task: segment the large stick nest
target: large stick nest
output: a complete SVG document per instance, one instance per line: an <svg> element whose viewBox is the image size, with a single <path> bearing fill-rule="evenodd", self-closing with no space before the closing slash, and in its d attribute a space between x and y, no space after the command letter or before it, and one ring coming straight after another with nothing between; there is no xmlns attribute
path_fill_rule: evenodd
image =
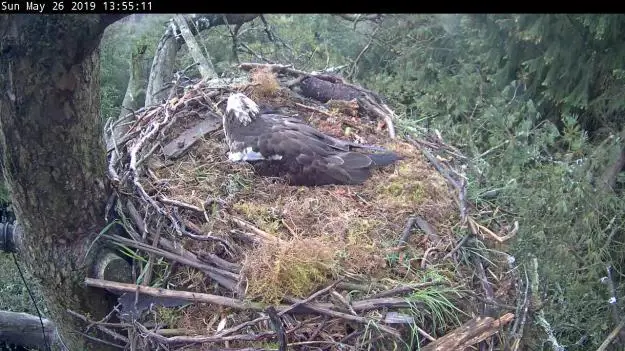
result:
<svg viewBox="0 0 625 351"><path fill-rule="evenodd" d="M434 308L424 296L443 294L437 298L460 307L460 295L442 292L457 292L472 281L450 258L458 258L458 228L468 225L477 237L487 231L468 215L464 198L466 190L465 181L451 166L464 160L457 151L438 140L418 141L395 138L392 120L384 116L393 112L370 92L348 84L347 88L361 91L350 100L328 100L327 90L322 102L302 96L289 89L311 77L283 66L241 66L252 70L249 81L237 84L176 83L166 103L141 110L118 122L107 124L107 132L125 123L127 131L110 151L109 175L116 190L108 204L124 227L124 235L106 234L107 238L123 247L123 252L133 257L138 285L198 293L194 298L173 292L165 298L147 289L141 297L162 307L143 309L135 292L120 297L124 318L136 326L132 332L149 337L141 339L153 349L166 345L197 344L214 347L268 347L272 344L329 349L333 347L360 348L370 344L379 349L415 343L416 338L422 345L434 339L429 333L440 334L452 327L440 323L463 313L456 309ZM380 145L406 157L397 165L377 171L361 186L290 187L281 180L256 176L249 165L228 162L221 124L227 96L236 90L245 93L262 106L304 119L325 133L354 142ZM450 157L443 159L432 155L426 147L447 150ZM172 308L191 300L200 302L181 309ZM309 80L302 93L314 88ZM141 322L150 313L152 324ZM467 316L475 311L461 306ZM227 297L227 302L209 296Z"/></svg>

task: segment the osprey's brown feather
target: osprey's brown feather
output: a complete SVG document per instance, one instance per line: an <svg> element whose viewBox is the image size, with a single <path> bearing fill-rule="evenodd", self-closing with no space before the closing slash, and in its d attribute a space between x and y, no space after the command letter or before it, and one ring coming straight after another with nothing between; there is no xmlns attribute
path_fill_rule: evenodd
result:
<svg viewBox="0 0 625 351"><path fill-rule="evenodd" d="M223 126L229 149L229 159L235 162L246 161L252 163L257 173L264 176L283 177L292 185L361 184L370 176L371 169L392 164L401 158L393 152L369 153L354 151L355 148L363 148L363 146L355 144L332 137L297 119L272 113L268 114L262 113L256 104L242 93L230 94L223 120Z"/></svg>

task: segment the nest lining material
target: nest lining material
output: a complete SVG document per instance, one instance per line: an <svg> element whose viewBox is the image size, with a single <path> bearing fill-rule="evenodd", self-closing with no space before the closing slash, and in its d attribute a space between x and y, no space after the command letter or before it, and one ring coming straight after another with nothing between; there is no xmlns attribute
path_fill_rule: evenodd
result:
<svg viewBox="0 0 625 351"><path fill-rule="evenodd" d="M156 265L152 253L142 275L144 280L169 274L168 286L183 290L222 295L276 305L301 299L339 279L347 286L363 284L379 289L426 281L428 263L437 261L453 247L456 240L453 230L460 220L454 190L413 143L387 137L377 121L366 116L353 103L330 102L326 105L296 96L285 87L271 88L269 93L253 80L250 85L210 87L202 83L180 89L163 105L140 111L134 123L120 142L110 161L109 174L117 188L117 208L132 239L155 245L195 262L193 268ZM201 120L223 115L228 94L236 90L246 93L261 105L278 109L281 113L302 118L322 131L339 138L383 146L406 157L396 165L376 171L363 185L307 187L288 186L281 180L256 176L249 165L228 162L222 131L217 129L201 137L180 157L169 159L163 153L163 147ZM210 314L206 309L190 308L178 322L187 327ZM417 216L430 227L427 232L403 228L410 217ZM378 317L394 304L384 304L372 309ZM251 318L248 312L239 312L239 322ZM142 282L150 285L159 280Z"/></svg>

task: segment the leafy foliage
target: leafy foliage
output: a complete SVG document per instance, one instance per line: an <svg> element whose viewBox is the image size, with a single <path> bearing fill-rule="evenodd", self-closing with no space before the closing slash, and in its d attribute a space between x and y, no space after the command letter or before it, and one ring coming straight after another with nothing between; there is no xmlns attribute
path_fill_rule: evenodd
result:
<svg viewBox="0 0 625 351"><path fill-rule="evenodd" d="M473 158L469 193L473 201L490 201L479 196L489 189L500 189L496 203L517 212L521 225L513 250L522 261L531 252L539 257L546 298L546 315L563 344L574 344L584 336L592 347L598 347L613 326L608 320L607 289L599 284L607 264L613 264L620 273L623 268L622 237L620 213L624 210L622 195L596 189L592 180L599 175L618 143L601 141L608 134L618 133L622 112L622 84L618 83L624 46L614 41L625 18L621 16L516 15L460 16L400 16L382 24L380 41L393 47L378 46L372 53L384 58L386 65L369 67L369 75L360 78L404 108L401 124L407 132L423 124L440 129L445 137L464 149Z"/></svg>
<svg viewBox="0 0 625 351"><path fill-rule="evenodd" d="M146 46L144 69L149 70L159 38L164 30L164 25L170 17L166 15L133 15L109 26L106 30L100 43L101 67L101 115L104 120L112 116L116 117L119 113L122 102L128 85L131 54L134 49L142 46Z"/></svg>

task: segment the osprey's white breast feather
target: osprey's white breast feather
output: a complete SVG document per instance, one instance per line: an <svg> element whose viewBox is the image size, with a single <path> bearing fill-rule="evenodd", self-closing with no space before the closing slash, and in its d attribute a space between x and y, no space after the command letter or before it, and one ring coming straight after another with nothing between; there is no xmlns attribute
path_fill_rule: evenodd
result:
<svg viewBox="0 0 625 351"><path fill-rule="evenodd" d="M233 162L248 161L271 160L281 160L283 155L272 155L266 158L259 152L253 151L253 147L248 147L240 151L233 152L229 152L228 159Z"/></svg>

